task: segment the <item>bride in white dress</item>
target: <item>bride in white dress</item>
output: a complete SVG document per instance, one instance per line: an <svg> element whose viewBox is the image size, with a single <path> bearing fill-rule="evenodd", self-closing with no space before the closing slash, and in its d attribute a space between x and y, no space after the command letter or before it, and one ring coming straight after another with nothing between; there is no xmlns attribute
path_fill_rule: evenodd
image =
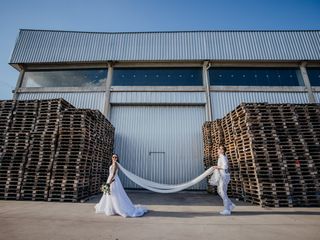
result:
<svg viewBox="0 0 320 240"><path fill-rule="evenodd" d="M118 155L113 153L112 160L112 164L109 168L109 175L107 181L108 184L110 184L110 194L103 194L98 204L95 205L96 213L103 213L108 216L115 215L120 215L123 217L139 217L144 215L148 210L140 205L133 205L133 204L126 193L118 176L118 163L117 165Z"/></svg>

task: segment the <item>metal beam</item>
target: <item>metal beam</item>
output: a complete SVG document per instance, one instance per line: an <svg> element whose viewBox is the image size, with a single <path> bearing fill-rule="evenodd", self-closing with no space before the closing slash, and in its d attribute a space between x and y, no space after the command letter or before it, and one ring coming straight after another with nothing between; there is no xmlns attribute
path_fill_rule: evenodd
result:
<svg viewBox="0 0 320 240"><path fill-rule="evenodd" d="M112 86L111 91L114 92L202 92L205 90L204 86Z"/></svg>
<svg viewBox="0 0 320 240"><path fill-rule="evenodd" d="M102 86L98 87L21 87L16 91L19 93L23 93L28 92L32 93L51 92L69 92L67 93L74 92L105 92L106 87L105 86Z"/></svg>
<svg viewBox="0 0 320 240"><path fill-rule="evenodd" d="M202 68L203 76L203 83L205 88L206 94L206 109L207 121L212 121L213 118L212 113L211 102L210 89L210 85L208 69L210 68L211 64L207 61L205 61Z"/></svg>
<svg viewBox="0 0 320 240"><path fill-rule="evenodd" d="M108 63L108 70L106 84L105 99L104 110L103 114L104 114L106 118L110 119L110 113L111 107L110 103L111 89L112 84L113 70L113 65L112 63Z"/></svg>
<svg viewBox="0 0 320 240"><path fill-rule="evenodd" d="M24 74L24 70L21 70L19 74L19 75L16 85L15 90L13 92L13 100L17 100L18 98L18 93L21 86Z"/></svg>
<svg viewBox="0 0 320 240"><path fill-rule="evenodd" d="M216 86L211 86L210 89L213 92L306 92L306 88L303 86L284 86L286 87L280 86L220 86L214 85Z"/></svg>
<svg viewBox="0 0 320 240"><path fill-rule="evenodd" d="M308 93L308 98L310 103L314 103L316 102L315 97L312 90L309 78L307 72L306 68L307 62L301 62L303 63L299 66L300 68L301 74L306 88Z"/></svg>

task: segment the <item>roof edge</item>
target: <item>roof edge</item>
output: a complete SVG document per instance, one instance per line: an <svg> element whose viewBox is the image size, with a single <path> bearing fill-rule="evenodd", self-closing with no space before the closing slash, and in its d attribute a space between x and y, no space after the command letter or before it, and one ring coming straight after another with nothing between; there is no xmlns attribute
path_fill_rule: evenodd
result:
<svg viewBox="0 0 320 240"><path fill-rule="evenodd" d="M91 31L87 31L67 30L58 30L52 29L54 30L46 29L20 29L19 28L20 32L25 31L29 31L50 32L58 32L79 33L84 33L105 34L131 34L152 33L188 33L209 32L320 32L320 29L302 29L292 30L288 29L278 30L187 30L185 31L181 30L173 31L175 30L169 31L131 31L133 32L125 31L105 32Z"/></svg>

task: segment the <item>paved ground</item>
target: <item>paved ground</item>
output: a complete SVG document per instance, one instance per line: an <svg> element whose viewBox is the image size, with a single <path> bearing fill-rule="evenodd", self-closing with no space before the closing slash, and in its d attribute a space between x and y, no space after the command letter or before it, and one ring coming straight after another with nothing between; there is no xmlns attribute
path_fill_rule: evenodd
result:
<svg viewBox="0 0 320 240"><path fill-rule="evenodd" d="M269 239L286 239L295 240L320 239L320 208L288 208L266 209L235 201L238 206L232 216L221 216L217 213L222 209L220 198L204 193L183 192L176 194L168 194L164 195L146 192L128 192L134 203L140 203L146 205L151 211L142 218L123 218L119 216L108 217L102 214L94 214L94 204L99 200L98 196L85 203L67 203L20 201L0 201L0 239L12 240L17 239L32 240L71 239L88 239L92 240L99 239L116 239L120 240L129 239L133 240L138 239L190 239L194 240L207 239L235 239L239 240L246 239Z"/></svg>

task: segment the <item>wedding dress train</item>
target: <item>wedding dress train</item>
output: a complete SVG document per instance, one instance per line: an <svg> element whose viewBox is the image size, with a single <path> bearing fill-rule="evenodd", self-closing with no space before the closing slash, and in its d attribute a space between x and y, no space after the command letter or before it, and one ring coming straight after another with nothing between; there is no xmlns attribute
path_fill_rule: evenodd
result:
<svg viewBox="0 0 320 240"><path fill-rule="evenodd" d="M95 205L96 213L103 213L108 216L115 215L119 215L123 217L139 217L144 215L148 210L144 207L140 205L134 205L126 193L118 176L118 173L115 174L114 180L110 186L110 195L104 193L98 204ZM109 173L108 182L110 182L112 175L113 170L111 165L109 169Z"/></svg>
<svg viewBox="0 0 320 240"><path fill-rule="evenodd" d="M104 193L102 197L99 202L95 207L97 213L104 213L109 216L117 214L126 217L138 217L143 215L147 212L146 208L139 205L133 205L133 204L127 195L118 176L118 173L116 173L114 180L110 187L111 195L105 194ZM184 183L171 185L169 184L161 184L144 179L130 172L118 163L117 164L118 168L131 180L142 187L151 191L162 193L172 193L181 191L187 188L200 182L211 174L214 173L210 180L211 182L215 182L216 185L219 178L219 174L211 167L197 177L189 181ZM111 165L109 169L110 174L107 182L111 181L113 170Z"/></svg>

